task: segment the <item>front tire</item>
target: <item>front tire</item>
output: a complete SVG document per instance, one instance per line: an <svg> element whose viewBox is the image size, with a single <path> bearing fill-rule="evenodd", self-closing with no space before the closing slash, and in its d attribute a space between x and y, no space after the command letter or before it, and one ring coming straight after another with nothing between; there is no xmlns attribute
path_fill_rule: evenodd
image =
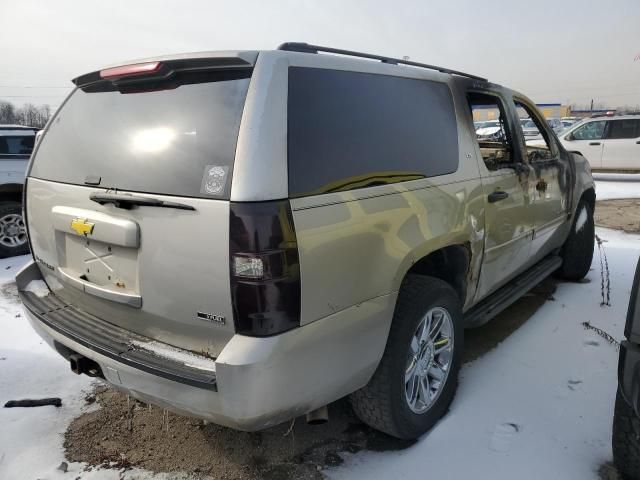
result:
<svg viewBox="0 0 640 480"><path fill-rule="evenodd" d="M418 275L408 275L401 287L385 351L378 367L368 385L352 394L350 400L356 415L365 423L373 428L402 439L414 439L428 431L447 412L455 393L464 340L464 333L460 300L451 286L440 279Z"/></svg>
<svg viewBox="0 0 640 480"><path fill-rule="evenodd" d="M592 262L594 249L595 231L593 212L592 208L585 200L581 200L578 205L570 233L561 251L561 256L563 259L563 263L557 273L561 278L572 281L577 281L583 279L589 271Z"/></svg>
<svg viewBox="0 0 640 480"><path fill-rule="evenodd" d="M5 202L0 204L0 258L4 258L28 253L29 249L25 223L22 214L22 208L20 202Z"/></svg>
<svg viewBox="0 0 640 480"><path fill-rule="evenodd" d="M622 477L626 480L640 480L640 419L635 413L633 409L626 401L622 395L618 391L616 398L613 422L612 446L613 450L614 463Z"/></svg>

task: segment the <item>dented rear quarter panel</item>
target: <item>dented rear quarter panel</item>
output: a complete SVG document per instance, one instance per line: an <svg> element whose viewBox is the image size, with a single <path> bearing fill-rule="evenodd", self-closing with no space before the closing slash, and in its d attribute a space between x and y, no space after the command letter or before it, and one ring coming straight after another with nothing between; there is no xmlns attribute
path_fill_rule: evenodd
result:
<svg viewBox="0 0 640 480"><path fill-rule="evenodd" d="M485 202L476 155L475 141L467 124L468 118L467 106L450 83L456 112L459 163L457 171L446 175L379 186L292 199L291 202L299 249L302 286L302 302L301 323L306 324L351 307L398 291L407 272L413 264L430 253L447 246L460 245L468 249L470 257L465 307L471 304L477 283L484 246L484 216ZM448 81L438 73L418 71L412 75L423 75L427 79ZM390 304L387 321L389 326L395 304Z"/></svg>

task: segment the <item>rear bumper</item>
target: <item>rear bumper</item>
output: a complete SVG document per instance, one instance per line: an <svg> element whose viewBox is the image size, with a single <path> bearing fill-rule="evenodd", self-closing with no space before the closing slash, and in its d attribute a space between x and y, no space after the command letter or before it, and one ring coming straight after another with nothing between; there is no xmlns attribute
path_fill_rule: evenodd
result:
<svg viewBox="0 0 640 480"><path fill-rule="evenodd" d="M92 316L92 321L101 325L77 323L82 327L70 332L63 319L75 310L70 306L59 307L53 315L43 314L35 305L39 298L23 292L31 280L40 279L38 266L30 264L18 274L17 281L28 319L37 333L59 352L61 345L98 363L107 382L141 400L186 415L202 418L218 424L249 431L262 429L288 420L334 401L364 386L375 370L384 350L395 302L395 294L381 296L296 329L269 338L259 338L236 335L228 342L217 359L209 360L216 372L209 367L203 372L194 371L193 365L180 364L180 359L193 353L174 349L176 355L172 359L131 356L131 349L122 349L122 342L128 341L116 327ZM103 347L107 339L119 341L114 351ZM87 341L88 333L99 336L101 331L106 338ZM137 345L149 339L132 338Z"/></svg>
<svg viewBox="0 0 640 480"><path fill-rule="evenodd" d="M640 415L640 346L625 340L621 343L618 368L618 378L619 388L626 401L633 408L637 415Z"/></svg>

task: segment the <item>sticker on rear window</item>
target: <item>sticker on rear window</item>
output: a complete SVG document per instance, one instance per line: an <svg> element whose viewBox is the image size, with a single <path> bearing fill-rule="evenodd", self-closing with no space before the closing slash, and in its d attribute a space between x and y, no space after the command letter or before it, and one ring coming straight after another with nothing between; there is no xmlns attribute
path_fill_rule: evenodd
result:
<svg viewBox="0 0 640 480"><path fill-rule="evenodd" d="M226 181L228 176L229 166L206 165L200 191L201 193L209 195L221 195L225 192Z"/></svg>

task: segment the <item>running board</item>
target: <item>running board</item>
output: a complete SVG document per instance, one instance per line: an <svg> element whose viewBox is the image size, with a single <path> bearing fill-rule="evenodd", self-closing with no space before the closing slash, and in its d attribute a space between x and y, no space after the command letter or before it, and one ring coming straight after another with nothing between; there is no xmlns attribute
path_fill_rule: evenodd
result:
<svg viewBox="0 0 640 480"><path fill-rule="evenodd" d="M562 259L556 255L552 255L547 257L537 264L505 285L465 313L464 318L465 328L473 328L481 326L485 324L501 312L523 296L547 277L562 265Z"/></svg>

